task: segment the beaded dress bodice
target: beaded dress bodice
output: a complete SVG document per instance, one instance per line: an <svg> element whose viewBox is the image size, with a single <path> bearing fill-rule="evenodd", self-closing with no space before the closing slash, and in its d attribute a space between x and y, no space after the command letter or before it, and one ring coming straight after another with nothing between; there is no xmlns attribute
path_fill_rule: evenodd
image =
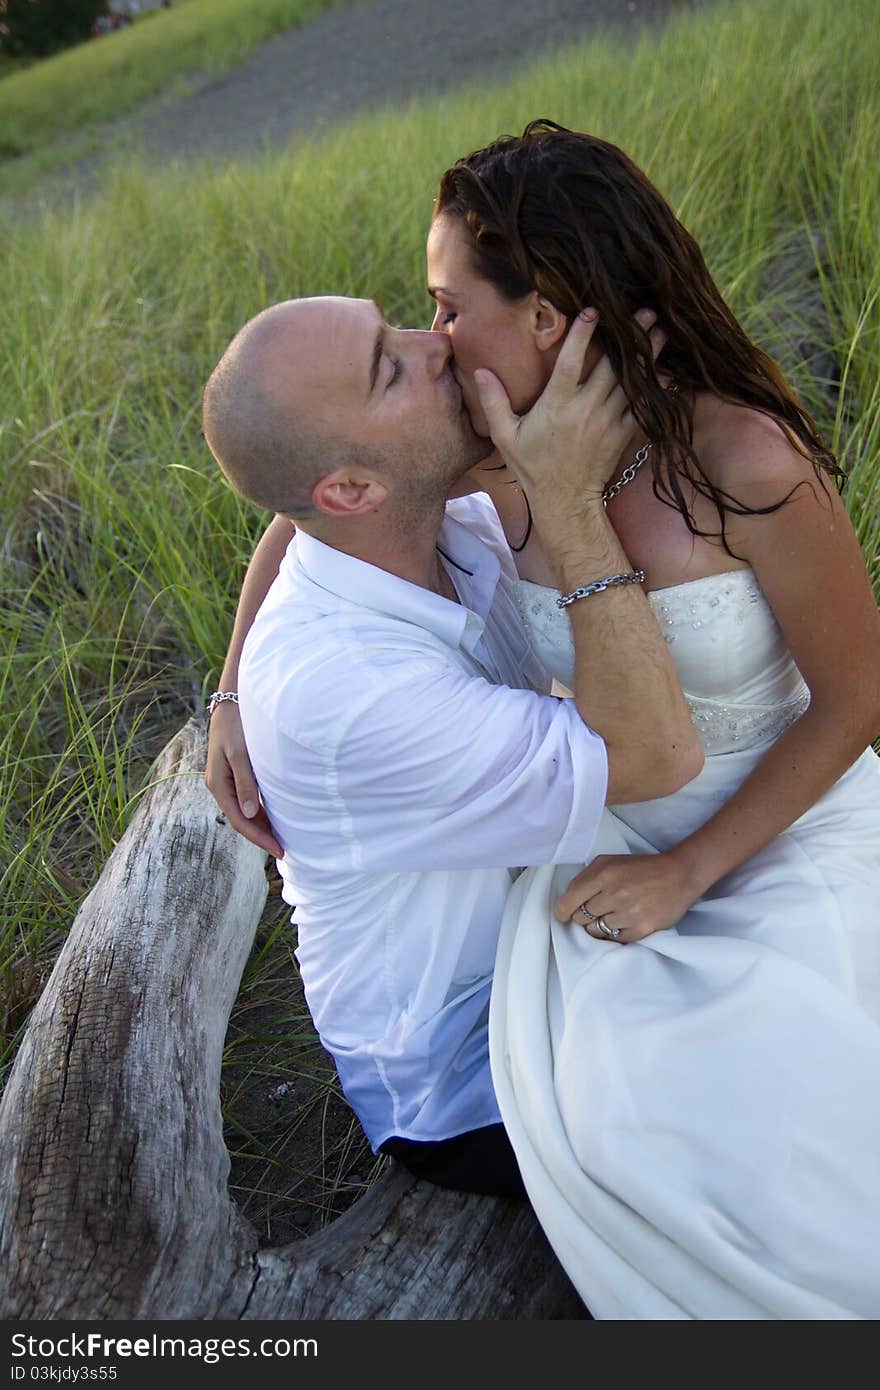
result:
<svg viewBox="0 0 880 1390"><path fill-rule="evenodd" d="M647 594L651 607L671 651L699 735L706 754L726 753L772 740L801 715L810 703L809 691L791 655L769 605L751 569L706 577ZM574 678L574 648L568 614L555 604L559 592L521 579L516 586L516 598L535 654L557 679L570 688Z"/></svg>

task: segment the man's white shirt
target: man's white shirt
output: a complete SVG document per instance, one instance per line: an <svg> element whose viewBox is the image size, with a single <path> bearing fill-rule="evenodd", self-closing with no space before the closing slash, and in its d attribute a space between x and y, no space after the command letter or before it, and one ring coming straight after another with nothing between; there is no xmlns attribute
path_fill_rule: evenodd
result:
<svg viewBox="0 0 880 1390"><path fill-rule="evenodd" d="M334 1057L342 1086L375 1149L391 1135L422 1141L439 1140L499 1121L487 1056L488 1003L500 921L511 882L519 866L586 861L604 805L608 765L603 741L583 724L572 701L552 698L546 674L531 652L514 600L515 568L492 505L483 494L450 503L437 543L461 601L455 603L297 532L244 645L239 686L245 736L267 813L286 854L279 867L298 930L298 960L311 1013L323 1044Z"/></svg>

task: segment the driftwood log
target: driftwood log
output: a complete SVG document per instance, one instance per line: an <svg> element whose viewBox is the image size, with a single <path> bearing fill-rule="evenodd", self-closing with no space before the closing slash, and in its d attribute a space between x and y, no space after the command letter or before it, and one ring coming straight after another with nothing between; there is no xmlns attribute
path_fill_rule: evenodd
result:
<svg viewBox="0 0 880 1390"><path fill-rule="evenodd" d="M415 1180L393 1164L347 1214L319 1234L281 1249L259 1250L255 1232L227 1194L229 1159L223 1143L219 1098L221 1056L227 1023L266 895L265 856L228 827L203 785L205 731L194 719L168 745L155 768L151 787L79 914L29 1023L0 1108L0 1316L5 1319L549 1319L587 1316L525 1204L446 1192Z"/></svg>

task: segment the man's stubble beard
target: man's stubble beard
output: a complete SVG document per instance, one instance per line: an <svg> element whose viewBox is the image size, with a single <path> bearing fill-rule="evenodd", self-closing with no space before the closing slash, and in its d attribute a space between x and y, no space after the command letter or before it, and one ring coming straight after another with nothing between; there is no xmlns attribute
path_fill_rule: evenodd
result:
<svg viewBox="0 0 880 1390"><path fill-rule="evenodd" d="M395 519L398 525L410 531L422 528L430 518L436 518L438 526L450 490L474 465L490 455L493 448L491 440L476 435L468 424L466 432L450 432L449 438L435 442L430 460L423 459L421 466L414 465L412 454L408 451L406 457L399 456L395 461L396 468L406 470L406 485L398 495L398 505L395 509Z"/></svg>

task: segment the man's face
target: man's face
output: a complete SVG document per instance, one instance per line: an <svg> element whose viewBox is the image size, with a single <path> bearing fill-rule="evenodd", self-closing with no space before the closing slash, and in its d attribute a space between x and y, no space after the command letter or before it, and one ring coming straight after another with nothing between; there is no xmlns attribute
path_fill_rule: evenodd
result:
<svg viewBox="0 0 880 1390"><path fill-rule="evenodd" d="M449 484L487 452L486 444L474 432L452 369L452 352L448 336L439 332L391 328L374 301L326 297L298 301L290 306L284 352L273 355L273 387L284 391L292 406L316 433L364 447L399 465L397 476Z"/></svg>

